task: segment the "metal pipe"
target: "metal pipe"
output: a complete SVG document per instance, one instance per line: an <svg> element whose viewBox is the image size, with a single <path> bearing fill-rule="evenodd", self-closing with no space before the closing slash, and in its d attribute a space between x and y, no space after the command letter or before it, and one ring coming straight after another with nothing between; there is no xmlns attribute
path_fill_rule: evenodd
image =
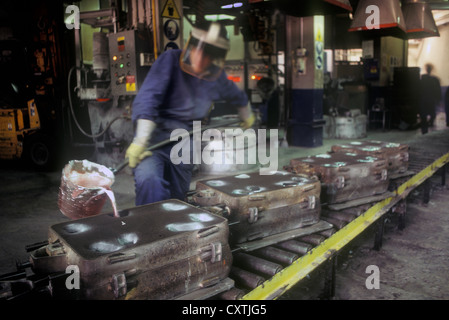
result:
<svg viewBox="0 0 449 320"><path fill-rule="evenodd" d="M300 238L300 240L305 242L316 246L323 242L325 239L326 238L318 234L309 234L311 235L307 235Z"/></svg>
<svg viewBox="0 0 449 320"><path fill-rule="evenodd" d="M136 20L138 19L137 17L138 13L137 2L136 0L132 0L128 3L131 3L131 8L128 9L131 10L132 18L132 22L130 27L133 28L137 28L138 21Z"/></svg>
<svg viewBox="0 0 449 320"><path fill-rule="evenodd" d="M443 165L440 170L441 172L441 185L444 186L446 185L446 165Z"/></svg>
<svg viewBox="0 0 449 320"><path fill-rule="evenodd" d="M322 211L321 214L321 216L327 218L327 217L336 219L344 221L348 223L355 219L357 215L353 214L344 212L339 212L331 211L333 212Z"/></svg>
<svg viewBox="0 0 449 320"><path fill-rule="evenodd" d="M224 300L239 300L243 297L245 293L243 290L237 288L233 288L229 290L221 293L217 296L221 299Z"/></svg>
<svg viewBox="0 0 449 320"><path fill-rule="evenodd" d="M264 259L270 260L270 261L284 265L289 265L299 258L299 255L294 253L277 248L269 246L270 247L265 247L254 251L254 254Z"/></svg>
<svg viewBox="0 0 449 320"><path fill-rule="evenodd" d="M151 2L152 21L153 41L154 55L154 59L157 59L158 57L158 40L157 29L158 31L156 20L156 2L157 1L153 0Z"/></svg>
<svg viewBox="0 0 449 320"><path fill-rule="evenodd" d="M1 275L0 276L0 281L4 282L9 281L22 279L26 278L26 271L20 270L21 271L17 271Z"/></svg>
<svg viewBox="0 0 449 320"><path fill-rule="evenodd" d="M374 240L374 244L373 249L377 251L379 251L380 250L382 246L384 230L385 218L383 217L376 222L376 228Z"/></svg>
<svg viewBox="0 0 449 320"><path fill-rule="evenodd" d="M335 296L336 282L336 275L337 259L338 255L336 253L335 256L331 256L327 262L326 269L325 267L324 287L322 297L325 299L331 299Z"/></svg>
<svg viewBox="0 0 449 320"><path fill-rule="evenodd" d="M47 240L43 241L35 243L28 245L25 246L26 253L27 252L28 252L36 250L39 248L40 248L49 244L49 242L50 241Z"/></svg>
<svg viewBox="0 0 449 320"><path fill-rule="evenodd" d="M276 247L287 250L291 251L300 255L303 255L310 251L313 248L312 245L295 240L291 240L287 241L276 244Z"/></svg>
<svg viewBox="0 0 449 320"><path fill-rule="evenodd" d="M327 238L328 238L333 235L336 231L335 228L330 228L332 229L328 229L321 232L319 234Z"/></svg>
<svg viewBox="0 0 449 320"><path fill-rule="evenodd" d="M137 25L146 23L145 22L145 9L144 2L142 1L138 1L137 6Z"/></svg>
<svg viewBox="0 0 449 320"><path fill-rule="evenodd" d="M321 219L332 224L333 225L338 229L342 229L347 223L347 222L334 218L322 216Z"/></svg>
<svg viewBox="0 0 449 320"><path fill-rule="evenodd" d="M397 205L392 208L392 213L394 213L398 214L398 229L400 230L404 230L405 228L405 220L406 210L407 204L406 199L402 199Z"/></svg>
<svg viewBox="0 0 449 320"><path fill-rule="evenodd" d="M231 269L230 273L230 277L235 281L237 285L248 289L253 289L257 287L262 284L265 280L263 277L237 267L233 266Z"/></svg>
<svg viewBox="0 0 449 320"><path fill-rule="evenodd" d="M423 202L424 204L428 204L430 200L431 182L428 180L426 180L423 184Z"/></svg>
<svg viewBox="0 0 449 320"><path fill-rule="evenodd" d="M234 255L234 265L242 267L244 269L248 269L253 270L257 273L263 276L268 276L270 277L281 271L284 268L280 265L272 262L250 255L246 253L238 253Z"/></svg>

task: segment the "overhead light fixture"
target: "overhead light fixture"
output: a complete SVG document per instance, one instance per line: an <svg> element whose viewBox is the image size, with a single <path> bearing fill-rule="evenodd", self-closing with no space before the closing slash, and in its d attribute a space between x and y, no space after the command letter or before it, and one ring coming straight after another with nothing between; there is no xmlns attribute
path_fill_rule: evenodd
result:
<svg viewBox="0 0 449 320"><path fill-rule="evenodd" d="M350 12L354 11L353 10L351 5L349 1L350 0L324 0L324 2L328 3L335 6L339 7Z"/></svg>
<svg viewBox="0 0 449 320"><path fill-rule="evenodd" d="M430 37L436 37L440 36L439 32L434 19L430 6L426 2L413 0L407 0L403 5L402 9L406 25L407 37L410 39L416 39Z"/></svg>
<svg viewBox="0 0 449 320"><path fill-rule="evenodd" d="M385 36L391 36L403 38L406 38L406 26L399 0L360 0L358 4L350 27L348 31L352 32L355 31L365 31L374 35Z"/></svg>
<svg viewBox="0 0 449 320"><path fill-rule="evenodd" d="M237 2L235 3L221 6L221 9L227 9L238 8L243 6L243 3L241 2Z"/></svg>
<svg viewBox="0 0 449 320"><path fill-rule="evenodd" d="M214 21L229 20L233 20L237 18L234 16L229 15L225 14L218 14L220 15L214 14L216 15L206 15L204 16L205 20L210 21Z"/></svg>

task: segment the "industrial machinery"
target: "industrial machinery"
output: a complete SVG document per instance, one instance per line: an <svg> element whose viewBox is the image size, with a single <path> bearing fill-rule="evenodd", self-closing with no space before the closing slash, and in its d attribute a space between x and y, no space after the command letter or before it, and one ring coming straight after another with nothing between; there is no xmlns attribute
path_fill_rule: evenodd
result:
<svg viewBox="0 0 449 320"><path fill-rule="evenodd" d="M25 135L39 128L40 125L38 116L36 112L34 101L30 101L28 105L28 110L18 109L2 109L0 113L1 118L0 127L2 148L0 154L2 158L7 159L21 158L23 151L23 143ZM27 121L24 121L24 114L26 117Z"/></svg>
<svg viewBox="0 0 449 320"><path fill-rule="evenodd" d="M52 169L54 163L55 157L54 151L55 147L53 136L48 133L44 129L45 112L43 112L44 116L40 115L38 109L42 106L38 105L43 99L33 89L32 73L26 64L29 58L28 49L25 44L17 40L0 40L0 71L4 78L0 82L0 159L15 160L26 160L34 168L40 170Z"/></svg>
<svg viewBox="0 0 449 320"><path fill-rule="evenodd" d="M79 14L80 28L73 28L75 51L75 63L69 71L67 85L69 112L68 117L76 126L77 130L92 141L90 145L94 148L94 156L96 161L107 166L112 167L123 161L126 148L132 139L133 127L130 119L132 102L151 65L155 58L154 40L159 37L152 37L159 29L159 16L153 11L160 7L157 1L146 1L141 3L117 1L109 1L109 4L102 3L101 7L91 11L80 10ZM81 141L76 141L74 132L70 132L72 145L83 145ZM81 116L88 113L88 121L81 121Z"/></svg>
<svg viewBox="0 0 449 320"><path fill-rule="evenodd" d="M14 108L0 109L0 159L28 159L37 168L43 168L47 167L51 160L51 142L49 137L40 132L40 121L38 111L34 99L27 101L27 108Z"/></svg>
<svg viewBox="0 0 449 320"><path fill-rule="evenodd" d="M49 226L47 241L29 245L26 249L30 254L27 262L17 263L18 271L0 276L0 298L10 300L25 298L72 299L239 299L245 290L261 289L265 280L280 277L282 269L294 267L303 256L311 256L313 246L318 246L351 221L355 219L372 203L392 196L385 188L388 184L386 160L378 160L370 156L335 152L311 157L304 162L304 167L318 161L316 168L327 168L323 171L316 170L314 179L281 170L268 177L251 173L198 181L196 190L183 201L169 200L119 211L118 215L106 213ZM385 190L378 198L357 204L351 203L354 197L343 194L333 199L340 201L345 195L349 205L342 210L332 207L329 189L345 191L346 187L360 186L359 176L371 183L367 190ZM403 146L392 151L403 152L409 146ZM336 180L330 183L327 173ZM391 142L382 145L395 147ZM349 189L349 193L354 194L354 189ZM292 159L294 165L299 159Z"/></svg>
<svg viewBox="0 0 449 320"><path fill-rule="evenodd" d="M155 57L150 52L150 40L134 30L120 32L115 34L109 34L108 38L109 42L109 53L111 68L111 92L113 96L117 96L130 94L133 95L137 94L140 85L143 81Z"/></svg>
<svg viewBox="0 0 449 320"><path fill-rule="evenodd" d="M127 1L111 0L108 5L103 1L97 10L89 11L79 10L80 29L73 28L76 57L68 76L68 97L70 109L69 117L83 135L93 140L95 161L112 168L123 161L125 152L133 137L133 127L130 118L133 101L154 61L166 50L183 48L183 42L188 33L186 29L204 19L209 6L220 8L217 4L177 0ZM228 35L243 36L243 52L235 51L228 54L225 70L238 87L247 93L253 105L262 102L256 91L257 81L264 77L273 77L277 87L282 85L280 78L284 76L278 69L279 56L276 52L276 33L281 33L273 26L276 22L275 13L260 2L229 13L237 19L221 21L228 27ZM231 114L238 113L221 101L216 101L209 117ZM88 112L89 123L83 124L77 118ZM241 34L237 34L236 21L241 29ZM71 142L76 145L76 141Z"/></svg>
<svg viewBox="0 0 449 320"><path fill-rule="evenodd" d="M75 55L75 63L70 70L67 83L68 97L70 110L69 117L83 135L92 140L95 161L112 168L123 161L126 149L133 137L133 127L130 117L133 100L158 54L169 48L182 48L182 1L152 1L138 2L110 1L108 5L103 2L98 10L88 11L80 10L79 14L80 28L74 28ZM88 123L84 124L77 119L84 113L88 113ZM72 140L73 145L82 144Z"/></svg>

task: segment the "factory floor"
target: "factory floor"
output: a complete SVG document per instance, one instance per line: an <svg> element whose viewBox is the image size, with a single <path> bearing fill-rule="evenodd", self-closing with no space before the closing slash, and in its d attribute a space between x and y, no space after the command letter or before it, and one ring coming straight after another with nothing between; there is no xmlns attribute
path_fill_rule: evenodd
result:
<svg viewBox="0 0 449 320"><path fill-rule="evenodd" d="M449 287L448 283L449 267L448 239L449 225L449 186L441 186L441 177L436 175L431 178L432 184L430 203L423 203L419 187L408 198L406 228L400 232L393 222L386 224L383 245L379 252L373 249L373 230L367 230L344 248L338 258L334 299L350 300L369 299L385 299L389 300L408 299L449 299ZM25 261L29 258L24 246L46 240L48 227L54 224L68 220L58 209L58 193L61 180L61 168L53 172L34 172L15 162L1 161L0 166L0 204L0 275L16 270L16 261ZM282 299L317 299L321 297L325 267L316 269L313 273L282 296ZM133 176L125 170L117 174L113 188L119 210L133 207L135 198ZM290 158L329 152L332 145L343 143L350 140L325 139L322 146L314 148L290 147L279 147L279 169L288 164ZM369 131L366 139L405 143L423 137L419 129L406 131L377 129ZM366 289L365 283L370 274L366 272L366 266L374 265L379 268L380 289ZM439 121L426 137L449 139L449 129ZM112 207L108 202L101 212L112 212ZM84 159L84 155L74 155L74 159ZM204 178L198 175L193 180Z"/></svg>
<svg viewBox="0 0 449 320"><path fill-rule="evenodd" d="M376 226L372 226L347 245L338 255L336 261L333 295L329 295L329 290L324 280L330 269L330 264L321 266L315 270L305 279L296 285L282 296L281 300L325 299L346 300L449 300L449 254L447 250L449 229L449 185L441 186L441 175L435 175L430 179L432 186L430 200L426 205L423 200L423 188L417 188L407 199L406 228L399 231L397 217L393 216L386 220L382 243L382 247L378 251L374 247ZM373 266L378 269L378 287L374 287Z"/></svg>

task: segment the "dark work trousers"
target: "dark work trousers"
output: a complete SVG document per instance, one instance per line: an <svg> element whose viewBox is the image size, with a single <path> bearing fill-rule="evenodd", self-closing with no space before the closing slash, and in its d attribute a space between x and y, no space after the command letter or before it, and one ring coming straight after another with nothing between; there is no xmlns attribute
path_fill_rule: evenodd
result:
<svg viewBox="0 0 449 320"><path fill-rule="evenodd" d="M424 134L428 133L428 127L429 127L427 119L427 113L420 113L421 123L421 130L422 134Z"/></svg>
<svg viewBox="0 0 449 320"><path fill-rule="evenodd" d="M142 160L134 170L134 174L136 197L136 206L147 204L169 199L175 199L184 200L186 195L189 190L193 167L193 164L173 164L170 158L170 152L173 144L161 148L153 151L153 155Z"/></svg>
<svg viewBox="0 0 449 320"><path fill-rule="evenodd" d="M435 106L428 103L424 103L421 107L420 111L421 125L421 130L422 134L424 134L428 133L428 128L433 126L433 121L434 123L436 113L435 112ZM428 116L430 116L430 118L428 121Z"/></svg>

